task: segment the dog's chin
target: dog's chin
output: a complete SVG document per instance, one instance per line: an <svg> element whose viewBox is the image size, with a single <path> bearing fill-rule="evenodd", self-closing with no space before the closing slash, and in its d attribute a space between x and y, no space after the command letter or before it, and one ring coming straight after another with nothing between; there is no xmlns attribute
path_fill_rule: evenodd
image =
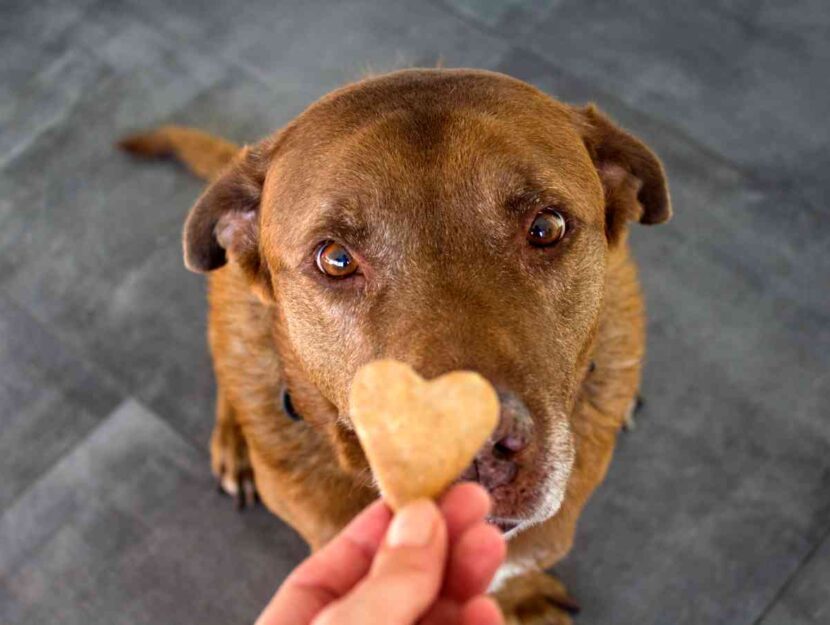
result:
<svg viewBox="0 0 830 625"><path fill-rule="evenodd" d="M552 490L540 493L537 503L528 510L523 511L503 510L499 503L499 493L492 493L495 503L493 513L487 518L488 522L497 527L508 540L530 527L543 523L554 516L559 510L564 499L566 478L561 487L557 486Z"/></svg>
<svg viewBox="0 0 830 625"><path fill-rule="evenodd" d="M509 539L522 530L525 522L503 519L496 517L490 516L485 520L489 523L499 529L505 538Z"/></svg>

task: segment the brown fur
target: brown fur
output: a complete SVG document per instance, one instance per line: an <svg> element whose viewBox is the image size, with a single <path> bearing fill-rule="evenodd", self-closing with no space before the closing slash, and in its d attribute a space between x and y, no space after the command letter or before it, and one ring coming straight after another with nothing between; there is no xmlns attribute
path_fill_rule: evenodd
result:
<svg viewBox="0 0 830 625"><path fill-rule="evenodd" d="M494 494L497 509L517 514L537 505L549 434L564 426L575 456L561 506L554 516L519 533L509 542L509 565L518 574L496 592L510 622L567 623L573 604L559 583L538 572L560 560L570 549L578 515L606 472L618 432L637 393L644 348L644 313L637 278L626 240L628 222L661 223L671 215L665 177L658 159L640 142L615 126L592 107L580 110L559 103L530 86L498 74L464 70L411 70L361 81L327 96L274 136L243 150L187 129L169 128L131 138L123 147L144 154L177 154L196 174L215 180L191 211L185 229L185 261L191 269L210 272L210 341L218 384L217 423L212 444L214 471L234 479L252 466L261 499L317 549L376 495L364 456L349 423L346 397L351 376L359 365L380 355L408 361L428 378L454 368L472 368L519 393L532 411L538 440L523 458L523 472L512 487ZM358 255L365 274L347 285L326 282L309 261L315 240L341 239ZM529 248L523 238L525 218L546 205L562 206L574 220L573 235L550 252ZM294 422L281 410L280 390L287 383L304 421Z"/></svg>

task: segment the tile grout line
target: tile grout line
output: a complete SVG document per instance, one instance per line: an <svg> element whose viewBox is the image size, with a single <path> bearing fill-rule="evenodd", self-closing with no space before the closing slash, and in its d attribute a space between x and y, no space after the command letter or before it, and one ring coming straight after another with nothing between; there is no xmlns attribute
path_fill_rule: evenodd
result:
<svg viewBox="0 0 830 625"><path fill-rule="evenodd" d="M215 53L207 46L203 47L183 39L178 39L176 46L196 55L208 56L224 68L229 69L241 70L262 87L275 95L279 95L271 86L264 75L256 67L233 55L224 53ZM167 27L164 21L155 19L150 15L146 15L138 11L131 0L125 5L135 18L148 26L156 28L177 39L179 34ZM171 113L183 110L184 105ZM236 142L247 144L247 141L238 141ZM212 89L212 85L205 88ZM194 99L199 95L195 94Z"/></svg>
<svg viewBox="0 0 830 625"><path fill-rule="evenodd" d="M154 414L178 436L201 455L206 456L205 449L160 412L152 407L152 402L145 400L140 393L133 392L123 379L102 367L95 357L83 355L77 344L67 340L53 329L38 313L38 311L14 297L5 286L0 286L0 291L7 301L35 324L40 330L63 348L71 358L88 367L91 375L101 386L108 387L119 399L106 414L100 415L100 420L74 444L36 475L31 480L0 512L1 517L61 460L70 454L107 420L117 408L130 399L138 402ZM221 67L241 69L270 91L270 86L248 66L222 55L211 55ZM135 19L152 28L157 28L173 35L162 23L148 19L137 11L129 2L125 7ZM14 154L14 158L4 160L0 165L0 171L26 152L32 142ZM178 43L192 54L205 54L196 45ZM162 248L163 243L158 243L148 256ZM35 133L34 140L38 139L43 133ZM184 105L171 112L171 115L182 109ZM85 11L91 10L97 3L93 3ZM214 85L206 85L203 89L210 89ZM64 115L56 123L64 121ZM75 52L79 48L71 47ZM198 97L200 90L193 97Z"/></svg>
<svg viewBox="0 0 830 625"><path fill-rule="evenodd" d="M132 401L145 405L132 395L128 395L119 398L115 405L74 444L54 459L52 463L36 474L25 487L6 504L0 511L0 520L11 510L30 492L30 490L43 480L52 470L73 453L83 444L127 402Z"/></svg>
<svg viewBox="0 0 830 625"><path fill-rule="evenodd" d="M532 56L549 69L569 79L592 87L599 95L623 107L650 119L670 129L685 141L714 160L727 164L742 174L746 174L739 165L726 156L699 142L692 137L685 131L670 121L656 116L630 104L613 93L599 87L592 81L573 75L570 71L550 60L531 47L516 43L476 19L461 12L446 3L446 0L428 0L431 4L449 13L482 33L502 40L510 47Z"/></svg>
<svg viewBox="0 0 830 625"><path fill-rule="evenodd" d="M30 131L6 152L0 160L0 171L3 171L12 164L31 147L45 135L53 130L65 121L68 116L72 113L76 100L67 102L68 107L63 107L57 114L50 116L47 120ZM69 63L68 59L74 54L78 54L77 48L71 47L67 49L67 53L45 68L38 70L37 75L55 73L54 69L56 65L59 69Z"/></svg>
<svg viewBox="0 0 830 625"><path fill-rule="evenodd" d="M822 535L808 551L774 594L771 599L762 610L757 618L752 621L752 625L761 625L764 619L768 616L784 595L792 586L800 574L815 556L819 550L826 542L830 541L830 525L828 525Z"/></svg>
<svg viewBox="0 0 830 625"><path fill-rule="evenodd" d="M139 395L131 391L121 378L112 374L100 366L96 359L82 355L74 344L65 340L58 334L32 309L12 296L4 286L0 286L0 292L11 306L16 308L37 325L39 329L67 351L68 355L80 363L88 367L92 376L104 386L108 386L119 399L106 414L102 415L99 422L71 447L34 477L32 481L0 511L0 516L26 492L32 485L42 478L44 474L53 468L57 462L70 453L104 422L109 418L116 409L126 401L131 399L140 403L172 429L174 433L201 454L205 455L204 449L161 414Z"/></svg>
<svg viewBox="0 0 830 625"><path fill-rule="evenodd" d="M672 131L679 138L712 159L728 166L757 189L765 190L765 186L757 173L751 168L737 162L713 148L701 143L672 121L661 116L656 116L630 104L612 93L600 88L592 81L574 75L533 49L512 41L487 25L447 4L445 0L427 0L434 6L453 16L482 33L507 43L509 47L530 55L538 60L541 65L569 79L589 86L595 89L597 94L633 112L643 116ZM820 209L810 199L801 197L799 201L815 210ZM794 185L798 181L791 181Z"/></svg>
<svg viewBox="0 0 830 625"><path fill-rule="evenodd" d="M167 428L177 441L182 442L189 447L189 441L173 428L168 421L163 418L142 401L132 394L121 398L109 413L89 430L84 437L73 446L60 455L51 465L41 472L6 506L0 512L0 523L6 518L30 492L45 480L49 479L51 473L56 470L60 464L66 461L104 428L108 426L125 408L131 405L146 413L160 427ZM65 522L60 522L54 531L58 531L65 526ZM22 560L28 559L33 550L29 549ZM52 536L55 532L50 532L48 536ZM0 580L3 575L0 571ZM35 549L39 548L39 544Z"/></svg>
<svg viewBox="0 0 830 625"><path fill-rule="evenodd" d="M514 43L511 39L500 34L493 29L447 4L445 0L428 0L431 4L445 11L486 35L501 39L510 47L532 56L548 69L569 79L590 86L602 97L670 129L682 139L712 159L728 165L746 177L748 177L739 164L722 154L697 141L681 128L675 125L671 121L658 117L630 104L616 95L599 87L592 81L573 75L570 71L551 61L534 49L521 44Z"/></svg>

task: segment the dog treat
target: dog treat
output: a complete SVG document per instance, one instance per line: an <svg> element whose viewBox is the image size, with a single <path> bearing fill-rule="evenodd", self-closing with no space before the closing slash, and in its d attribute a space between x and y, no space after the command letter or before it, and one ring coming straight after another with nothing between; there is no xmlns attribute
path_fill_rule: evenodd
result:
<svg viewBox="0 0 830 625"><path fill-rule="evenodd" d="M393 509L398 509L410 501L423 497L436 498L465 470L498 424L500 406L497 393L486 379L472 371L454 371L430 381L422 379L409 365L393 360L378 360L364 366L355 374L350 393L350 407L351 419L383 496Z"/></svg>

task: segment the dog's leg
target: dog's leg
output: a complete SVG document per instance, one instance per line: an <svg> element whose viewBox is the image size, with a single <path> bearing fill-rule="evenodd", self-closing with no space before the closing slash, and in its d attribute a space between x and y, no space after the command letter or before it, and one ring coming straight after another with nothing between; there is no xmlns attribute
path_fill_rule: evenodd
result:
<svg viewBox="0 0 830 625"><path fill-rule="evenodd" d="M522 574L507 580L494 594L504 615L506 625L572 625L571 616L579 611L579 606L568 594L563 584L555 576L537 571Z"/></svg>
<svg viewBox="0 0 830 625"><path fill-rule="evenodd" d="M220 389L217 393L216 422L211 439L211 466L213 474L217 478L219 489L235 498L238 508L241 509L257 500L254 478L248 453L247 443L236 419L233 407Z"/></svg>

